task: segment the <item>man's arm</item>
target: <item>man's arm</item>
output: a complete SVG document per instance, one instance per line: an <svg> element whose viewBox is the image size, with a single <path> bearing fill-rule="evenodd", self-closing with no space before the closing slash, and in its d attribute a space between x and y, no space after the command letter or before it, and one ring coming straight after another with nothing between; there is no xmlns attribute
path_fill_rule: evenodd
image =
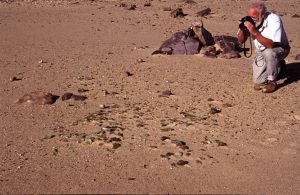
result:
<svg viewBox="0 0 300 195"><path fill-rule="evenodd" d="M240 44L245 43L249 36L248 33L245 32L245 30L242 30L240 28L237 34L238 41Z"/></svg>
<svg viewBox="0 0 300 195"><path fill-rule="evenodd" d="M249 22L245 22L245 26L246 26L250 33L256 40L267 48L273 48L274 46L274 42L272 40L261 35L261 33L256 30L254 26L255 25L253 25Z"/></svg>

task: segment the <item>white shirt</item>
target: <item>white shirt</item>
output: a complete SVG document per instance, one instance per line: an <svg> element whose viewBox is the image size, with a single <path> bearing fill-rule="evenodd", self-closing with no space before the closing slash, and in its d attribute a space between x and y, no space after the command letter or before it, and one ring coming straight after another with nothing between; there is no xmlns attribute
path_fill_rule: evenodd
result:
<svg viewBox="0 0 300 195"><path fill-rule="evenodd" d="M273 42L277 42L281 43L286 46L290 46L289 45L288 39L281 20L279 16L273 13L269 12L266 13L266 17L264 20L262 25L258 31L262 34L261 35L267 38L272 40ZM254 43L257 50L262 51L265 49L265 46L264 46L255 39L254 38Z"/></svg>

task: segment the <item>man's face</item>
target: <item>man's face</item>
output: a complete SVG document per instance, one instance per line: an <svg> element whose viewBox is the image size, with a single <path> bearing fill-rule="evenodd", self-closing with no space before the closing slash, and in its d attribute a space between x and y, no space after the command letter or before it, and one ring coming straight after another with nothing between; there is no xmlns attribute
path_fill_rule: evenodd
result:
<svg viewBox="0 0 300 195"><path fill-rule="evenodd" d="M248 15L249 16L254 20L255 24L256 27L260 26L263 20L263 18L264 17L260 16L258 9L259 8L251 8L250 10L249 8Z"/></svg>

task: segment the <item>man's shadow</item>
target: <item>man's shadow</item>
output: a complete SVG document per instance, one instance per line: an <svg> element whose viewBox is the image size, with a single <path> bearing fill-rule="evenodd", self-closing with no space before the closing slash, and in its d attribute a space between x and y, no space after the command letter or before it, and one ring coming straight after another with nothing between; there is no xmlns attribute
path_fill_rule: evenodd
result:
<svg viewBox="0 0 300 195"><path fill-rule="evenodd" d="M298 81L299 79L300 81L300 62L296 62L292 63L286 64L285 70L282 71L282 75L280 75L279 79L286 79L283 83L279 84L278 83L278 88L280 88L286 86L290 84Z"/></svg>

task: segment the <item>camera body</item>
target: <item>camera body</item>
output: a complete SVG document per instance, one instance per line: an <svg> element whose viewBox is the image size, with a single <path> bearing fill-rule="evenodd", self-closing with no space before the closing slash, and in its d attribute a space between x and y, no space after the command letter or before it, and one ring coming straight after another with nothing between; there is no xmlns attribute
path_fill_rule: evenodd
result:
<svg viewBox="0 0 300 195"><path fill-rule="evenodd" d="M245 22L249 22L253 24L254 26L255 24L255 23L253 19L249 16L247 16L243 17L240 21L242 22L239 24L239 28L242 30L248 29L247 28L244 24Z"/></svg>

